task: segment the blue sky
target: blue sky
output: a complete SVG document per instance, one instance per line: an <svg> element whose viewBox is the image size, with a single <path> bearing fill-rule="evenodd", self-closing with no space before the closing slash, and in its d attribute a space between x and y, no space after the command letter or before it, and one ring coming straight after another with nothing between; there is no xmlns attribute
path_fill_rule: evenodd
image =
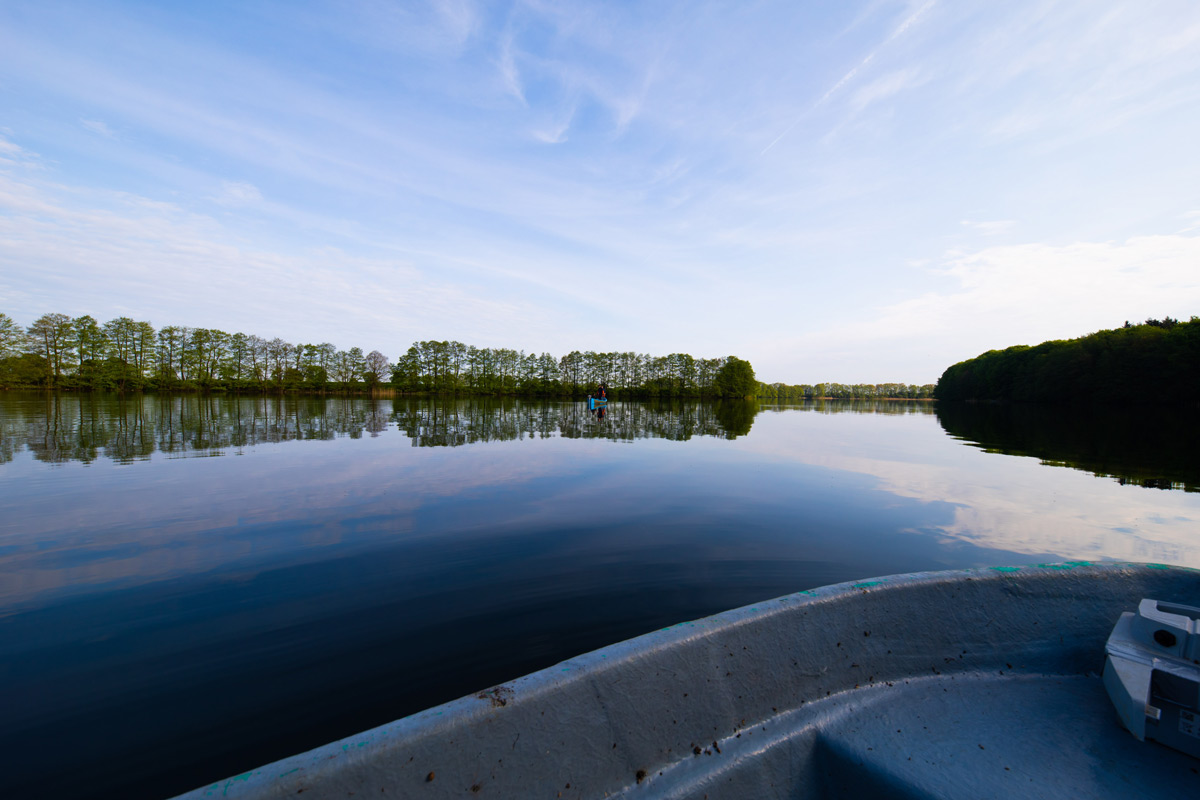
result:
<svg viewBox="0 0 1200 800"><path fill-rule="evenodd" d="M765 381L934 382L946 366L992 348L1077 336L1134 319L1200 314L1200 6L1194 0L953 2L490 2L26 3L0 4L0 309L25 325L47 311L201 326L401 354L413 340L434 338L562 355L571 349L747 357Z"/></svg>

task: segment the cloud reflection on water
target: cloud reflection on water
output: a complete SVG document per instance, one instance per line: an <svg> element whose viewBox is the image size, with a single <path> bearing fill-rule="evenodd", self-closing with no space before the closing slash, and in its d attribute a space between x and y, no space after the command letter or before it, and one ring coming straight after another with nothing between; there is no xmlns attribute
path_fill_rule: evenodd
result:
<svg viewBox="0 0 1200 800"><path fill-rule="evenodd" d="M1149 561L1200 568L1200 494L1143 487L1043 463L1040 458L993 454L967 445L944 433L933 415L890 417L863 415L831 416L788 410L779 415L759 414L755 435L737 445L763 455L872 476L885 491L924 502L945 502L954 506L954 521L943 528L946 535L957 540L1028 554L1052 552L1071 559ZM784 417L793 413L804 415L802 425Z"/></svg>

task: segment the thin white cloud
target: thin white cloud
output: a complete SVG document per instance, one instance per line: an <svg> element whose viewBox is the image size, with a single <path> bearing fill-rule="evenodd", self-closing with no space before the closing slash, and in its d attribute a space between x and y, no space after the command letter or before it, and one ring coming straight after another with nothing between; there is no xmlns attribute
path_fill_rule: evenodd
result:
<svg viewBox="0 0 1200 800"><path fill-rule="evenodd" d="M559 144L565 142L576 110L571 106L560 119L545 127L533 130L532 135L536 140L549 144Z"/></svg>
<svg viewBox="0 0 1200 800"><path fill-rule="evenodd" d="M263 199L260 190L252 184L244 181L226 181L222 183L221 190L214 200L221 205L238 207L260 203Z"/></svg>
<svg viewBox="0 0 1200 800"><path fill-rule="evenodd" d="M460 46L465 45L472 35L477 31L479 24L478 13L473 3L468 0L436 0L434 7L436 13L451 40L457 42Z"/></svg>
<svg viewBox="0 0 1200 800"><path fill-rule="evenodd" d="M874 60L881 51L907 31L936 4L937 0L928 0L924 4L908 15L893 31L884 41L871 52L857 65L848 72L837 82L817 101L817 105L824 104L849 83Z"/></svg>
<svg viewBox="0 0 1200 800"><path fill-rule="evenodd" d="M651 65L644 73L640 85L628 93L610 98L609 104L613 111L615 119L617 133L623 132L640 114L657 76L657 65Z"/></svg>
<svg viewBox="0 0 1200 800"><path fill-rule="evenodd" d="M503 84L506 90L524 105L528 105L522 84L519 70L514 52L514 44L511 32L502 38L499 57L497 63Z"/></svg>
<svg viewBox="0 0 1200 800"><path fill-rule="evenodd" d="M108 138L115 138L115 133L111 130L107 124L102 121L90 119L81 119L80 122L84 128Z"/></svg>
<svg viewBox="0 0 1200 800"><path fill-rule="evenodd" d="M832 86L814 103L812 107L798 117L760 152L760 156L765 154L784 138L810 113L825 104L836 95L860 73L866 69L881 51L907 31L936 4L937 0L927 0L924 4L911 13L894 29L890 35ZM885 83L877 86L874 91L882 97L907 87L904 86L889 86ZM863 107L876 98L870 98L870 86L864 96L861 92L857 102L862 102ZM902 73L898 73L892 78L903 77Z"/></svg>
<svg viewBox="0 0 1200 800"><path fill-rule="evenodd" d="M36 167L39 161L36 155L7 138L0 136L0 169L10 169L18 167L28 169Z"/></svg>
<svg viewBox="0 0 1200 800"><path fill-rule="evenodd" d="M996 110L980 121L980 133L988 143L1003 144L1021 141L1047 149L1061 149L1129 125L1144 117L1193 106L1200 97L1195 56L1200 39L1200 22L1193 9L1167 2L1149 2L1143 6L1113 3L1100 11L1089 3L1046 3L1035 6L967 44L955 56L951 71L959 85L957 97L979 101Z"/></svg>
<svg viewBox="0 0 1200 800"><path fill-rule="evenodd" d="M871 104L891 97L904 91L921 85L926 80L917 68L906 68L887 73L858 90L854 95L850 105L857 111L861 111Z"/></svg>
<svg viewBox="0 0 1200 800"><path fill-rule="evenodd" d="M611 133L619 137L642 111L657 74L659 62L672 36L669 32L648 37L645 31L619 25L638 21L636 16L604 8L589 9L522 1L508 21L500 39L497 65L506 90L527 105L553 109L594 103L606 111L613 127ZM530 101L527 86L538 85L538 101Z"/></svg>
<svg viewBox="0 0 1200 800"><path fill-rule="evenodd" d="M1014 220L992 220L988 221L970 220L962 220L960 225L987 236L993 236L1008 232L1016 226L1017 222Z"/></svg>
<svg viewBox="0 0 1200 800"><path fill-rule="evenodd" d="M417 54L441 60L457 58L468 48L479 32L481 24L481 15L477 5L469 0L437 0L402 3L369 1L365 2L344 2L314 5L295 5L288 8L288 22L324 40L339 37L351 43L368 57L379 52L395 52L411 55Z"/></svg>

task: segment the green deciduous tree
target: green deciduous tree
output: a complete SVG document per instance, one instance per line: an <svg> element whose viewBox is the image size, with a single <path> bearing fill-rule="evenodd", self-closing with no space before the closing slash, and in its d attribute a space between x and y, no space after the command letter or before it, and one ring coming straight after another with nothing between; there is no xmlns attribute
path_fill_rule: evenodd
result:
<svg viewBox="0 0 1200 800"><path fill-rule="evenodd" d="M391 365L387 357L378 350L373 350L366 356L365 363L364 379L369 386L374 387L380 384L388 377Z"/></svg>
<svg viewBox="0 0 1200 800"><path fill-rule="evenodd" d="M74 333L70 318L64 314L53 313L44 315L34 322L27 331L33 350L44 358L48 366L52 384L57 385L61 382L62 374L72 365L71 361L74 351Z"/></svg>
<svg viewBox="0 0 1200 800"><path fill-rule="evenodd" d="M75 383L79 388L90 389L107 388L103 369L107 354L107 340L102 329L95 319L88 314L72 320L72 326L75 338L75 348L78 367L75 374Z"/></svg>
<svg viewBox="0 0 1200 800"><path fill-rule="evenodd" d="M750 363L735 356L728 356L718 371L714 379L714 389L719 396L741 398L753 397L758 385L753 368Z"/></svg>
<svg viewBox="0 0 1200 800"><path fill-rule="evenodd" d="M0 313L0 359L18 355L25 350L27 342L27 334L8 314Z"/></svg>
<svg viewBox="0 0 1200 800"><path fill-rule="evenodd" d="M141 373L137 370L137 352L142 336L138 323L128 317L119 317L104 324L102 329L109 348L104 370L105 380L119 391L140 386Z"/></svg>

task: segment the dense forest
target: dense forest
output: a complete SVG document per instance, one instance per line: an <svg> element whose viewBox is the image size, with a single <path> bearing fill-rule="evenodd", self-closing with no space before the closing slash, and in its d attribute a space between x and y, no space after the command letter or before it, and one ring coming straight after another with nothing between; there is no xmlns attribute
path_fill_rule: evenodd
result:
<svg viewBox="0 0 1200 800"><path fill-rule="evenodd" d="M1168 317L1162 320L1151 319L1137 326L1126 322L1122 328L1100 331L1077 339L1049 341L1035 346L1016 346L989 352L947 368L934 389L938 401L1001 401L1034 402L1125 401L1196 402L1200 397L1200 317L1193 317L1186 323Z"/></svg>
<svg viewBox="0 0 1200 800"><path fill-rule="evenodd" d="M329 343L301 344L212 329L166 326L156 330L149 322L123 317L101 324L91 316L72 318L62 314L45 314L26 329L0 312L0 387L127 391L352 392L388 387L403 393L579 397L603 382L613 391L630 398L681 397L753 397L759 386L750 363L735 356L705 359L679 353L659 357L631 352L603 353L574 351L562 357L500 348L480 348L453 341L416 342L394 363L378 349L365 354L358 346L343 351Z"/></svg>

